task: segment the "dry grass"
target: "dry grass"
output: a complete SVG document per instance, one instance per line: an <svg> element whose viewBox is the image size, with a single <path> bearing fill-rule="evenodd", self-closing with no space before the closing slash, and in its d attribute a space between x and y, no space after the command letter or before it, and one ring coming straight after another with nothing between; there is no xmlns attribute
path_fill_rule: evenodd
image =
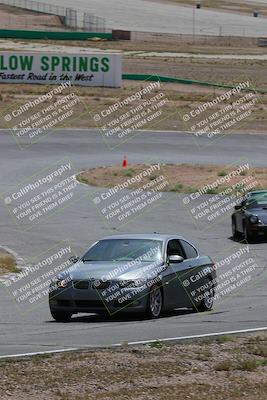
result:
<svg viewBox="0 0 267 400"><path fill-rule="evenodd" d="M218 371L232 371L236 370L247 371L252 371L256 370L259 366L263 365L267 365L267 359L259 360L258 359L247 356L244 357L246 358L240 358L240 355L239 358L226 360L219 363L214 368Z"/></svg>
<svg viewBox="0 0 267 400"><path fill-rule="evenodd" d="M1 361L0 366L0 397L4 400L11 398L18 400L47 400L91 400L95 399L106 400L156 400L160 399L169 400L183 400L187 399L196 400L218 400L233 399L266 400L267 376L266 356L250 354L248 350L250 346L267 348L267 335L263 333L259 335L249 335L245 337L232 337L231 340L221 342L215 339L206 341L185 344L169 345L158 342L152 345L134 348L126 347L115 350L104 350L49 356L37 356L27 360L17 361Z"/></svg>
<svg viewBox="0 0 267 400"><path fill-rule="evenodd" d="M5 251L1 250L0 251L0 275L3 274L13 272L11 273L17 272L19 271L16 266L16 261L14 257L10 254Z"/></svg>
<svg viewBox="0 0 267 400"><path fill-rule="evenodd" d="M154 120L147 122L142 129L187 131L190 130L190 125L183 122L182 116L204 103L213 99L226 91L218 89L182 84L166 84L162 83L160 89L154 90L150 97L162 92L168 101L162 108L162 115ZM95 88L75 87L72 91L78 95L81 101L75 105L73 115L62 122L57 124L54 128L102 128L101 122L97 124L93 118L94 114L99 113L115 103L124 99L149 85L149 82L143 82L123 81L123 85L121 89L103 88ZM3 116L41 95L46 93L51 90L51 86L33 85L22 84L18 85L6 84L1 85L0 106L0 112ZM235 132L262 133L266 132L267 115L266 111L267 107L267 94L258 94L259 101L254 105L252 114L240 123L238 123L226 132ZM144 99L135 101L113 113L109 118L116 119L121 115L127 113L133 107L138 107ZM24 119L50 105L51 101L47 101L23 114ZM204 113L203 118L214 113L228 104L221 101L219 105ZM139 73L149 72L143 67L148 64L140 59L139 68ZM0 120L0 128L12 128L13 125L5 122L3 117ZM190 78L187 70L184 74L186 78ZM166 75L171 75L170 70L165 70ZM240 81L249 79L243 76ZM151 72L156 75L156 68ZM190 69L194 70L194 64L192 64ZM157 60L153 63L160 65ZM202 75L200 79L206 79ZM66 89L64 95L68 94ZM226 76L223 81L226 82ZM261 80L264 81L263 75ZM17 123L15 120L13 124Z"/></svg>

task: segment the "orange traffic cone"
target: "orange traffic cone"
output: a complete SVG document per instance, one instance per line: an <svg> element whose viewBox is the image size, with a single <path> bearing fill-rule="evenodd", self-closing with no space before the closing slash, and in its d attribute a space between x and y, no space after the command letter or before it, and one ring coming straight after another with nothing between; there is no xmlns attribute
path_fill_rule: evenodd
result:
<svg viewBox="0 0 267 400"><path fill-rule="evenodd" d="M127 168L128 167L128 163L127 156L125 156L122 163L122 167Z"/></svg>

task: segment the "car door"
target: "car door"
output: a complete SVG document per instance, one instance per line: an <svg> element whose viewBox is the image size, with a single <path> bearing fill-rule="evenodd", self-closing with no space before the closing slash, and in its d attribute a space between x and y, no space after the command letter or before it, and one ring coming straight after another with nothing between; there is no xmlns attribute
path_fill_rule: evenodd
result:
<svg viewBox="0 0 267 400"><path fill-rule="evenodd" d="M191 266L190 260L186 260L186 255L180 243L180 239L171 239L167 242L166 251L166 258L168 266L165 277L165 302L168 306L177 307L185 307L189 302L188 296L186 292L183 287L182 278L185 273ZM177 263L173 263L168 261L170 255L179 255L184 258L184 261Z"/></svg>
<svg viewBox="0 0 267 400"><path fill-rule="evenodd" d="M194 306L193 299L197 297L199 293L203 293L202 287L206 284L208 279L207 275L210 275L209 269L212 265L212 261L209 257L203 256L199 256L198 252L193 245L185 240L180 240L181 247L183 248L186 258L185 263L187 268L184 271L183 276L180 278L183 282L183 288L187 295L187 301L189 302L189 306Z"/></svg>

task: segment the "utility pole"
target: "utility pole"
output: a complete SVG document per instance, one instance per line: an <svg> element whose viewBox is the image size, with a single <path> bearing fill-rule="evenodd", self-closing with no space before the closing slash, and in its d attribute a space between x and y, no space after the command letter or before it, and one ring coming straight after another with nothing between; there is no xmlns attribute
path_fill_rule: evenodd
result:
<svg viewBox="0 0 267 400"><path fill-rule="evenodd" d="M196 18L195 12L195 8L193 5L193 43L195 43L195 32L196 34L195 30L195 26L196 20L195 16Z"/></svg>

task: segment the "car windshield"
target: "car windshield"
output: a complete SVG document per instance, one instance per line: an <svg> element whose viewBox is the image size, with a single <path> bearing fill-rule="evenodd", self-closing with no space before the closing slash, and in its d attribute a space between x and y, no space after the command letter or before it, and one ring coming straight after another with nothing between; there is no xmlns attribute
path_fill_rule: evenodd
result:
<svg viewBox="0 0 267 400"><path fill-rule="evenodd" d="M251 195L247 200L247 208L263 208L267 207L267 191L265 192L260 192L251 194Z"/></svg>
<svg viewBox="0 0 267 400"><path fill-rule="evenodd" d="M104 239L95 244L87 253L83 256L82 261L105 261L109 262L120 261L131 261L135 260L145 262L151 262L158 261L162 259L162 254L163 242L159 240L141 239Z"/></svg>

